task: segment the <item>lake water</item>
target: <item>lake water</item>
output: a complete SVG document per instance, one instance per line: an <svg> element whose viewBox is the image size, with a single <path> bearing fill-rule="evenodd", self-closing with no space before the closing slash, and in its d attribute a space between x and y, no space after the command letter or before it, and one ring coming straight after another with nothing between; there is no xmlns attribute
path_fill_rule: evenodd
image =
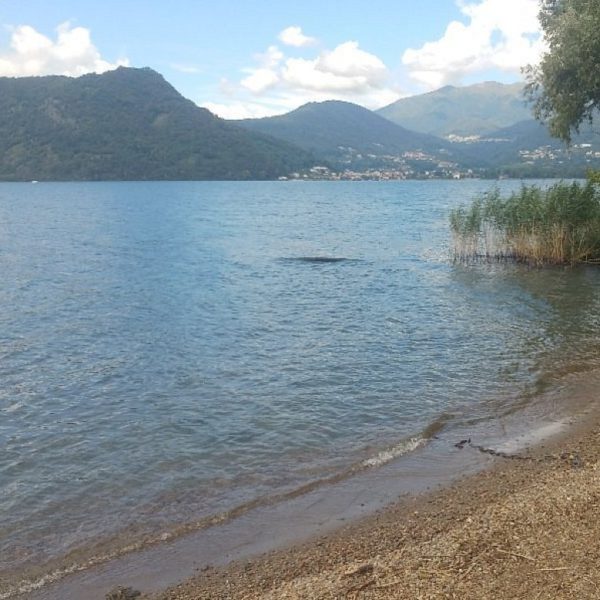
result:
<svg viewBox="0 0 600 600"><path fill-rule="evenodd" d="M10 597L20 579L39 580L44 574L152 541L205 525L214 517L256 501L261 502L319 480L373 469L425 443L431 432L497 419L561 386L567 375L600 367L600 269L590 268L536 270L504 264L456 265L450 261L448 211L494 186L484 181L405 182L130 183L0 184L0 583L0 598ZM503 191L518 189L520 182L498 182Z"/></svg>

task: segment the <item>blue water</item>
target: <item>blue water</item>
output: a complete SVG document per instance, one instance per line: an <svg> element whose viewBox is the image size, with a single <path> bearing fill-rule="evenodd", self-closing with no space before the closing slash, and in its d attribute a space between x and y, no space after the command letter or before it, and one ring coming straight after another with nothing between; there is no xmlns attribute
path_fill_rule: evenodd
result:
<svg viewBox="0 0 600 600"><path fill-rule="evenodd" d="M0 555L6 573L20 575L71 552L73 562L100 551L110 554L126 543L161 534L233 508L347 470L412 437L440 418L448 423L492 419L541 394L570 371L597 368L600 345L600 270L591 268L534 270L504 264L456 265L449 258L448 211L492 186L482 181L430 182L359 182L0 184ZM520 182L500 182L503 191L519 188Z"/></svg>

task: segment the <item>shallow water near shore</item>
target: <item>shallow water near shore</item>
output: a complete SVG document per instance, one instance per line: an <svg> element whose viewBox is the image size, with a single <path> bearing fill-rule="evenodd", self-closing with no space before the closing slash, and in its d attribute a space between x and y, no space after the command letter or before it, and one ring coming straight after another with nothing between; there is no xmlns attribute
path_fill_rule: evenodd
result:
<svg viewBox="0 0 600 600"><path fill-rule="evenodd" d="M498 422L524 410L539 423L559 409L553 401L572 375L599 367L600 270L592 268L534 270L505 264L453 265L449 256L448 210L490 188L491 182L147 183L0 185L0 262L2 266L0 332L0 513L1 597L10 597L24 578L41 584L47 575L143 547L226 519L304 490L387 468L400 456L473 431L493 430ZM503 190L518 189L520 182L500 182Z"/></svg>

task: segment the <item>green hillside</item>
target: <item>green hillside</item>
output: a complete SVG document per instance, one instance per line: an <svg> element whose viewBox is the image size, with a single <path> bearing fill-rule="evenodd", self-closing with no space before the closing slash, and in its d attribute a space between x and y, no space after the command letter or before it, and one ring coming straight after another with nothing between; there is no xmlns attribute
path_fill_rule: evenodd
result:
<svg viewBox="0 0 600 600"><path fill-rule="evenodd" d="M284 115L259 119L238 120L238 124L252 131L269 135L299 146L305 150L334 164L354 164L367 161L381 161L381 157L401 155L406 152L421 151L436 157L450 157L453 146L444 140L403 128L367 109L351 103L338 101L308 103L293 111Z"/></svg>
<svg viewBox="0 0 600 600"><path fill-rule="evenodd" d="M493 82L487 82L465 87L448 86L432 92L401 99L377 111L378 114L397 124L420 132L443 137L450 135L468 136L473 135L484 135L527 119L531 119L531 108L525 104L522 93L523 85L518 83L510 85Z"/></svg>
<svg viewBox="0 0 600 600"><path fill-rule="evenodd" d="M307 153L284 142L248 131L216 117L183 97L157 73L150 69L121 68L101 75L87 75L77 78L56 76L20 78L0 78L0 180L133 180L272 179L310 166L315 163Z"/></svg>
<svg viewBox="0 0 600 600"><path fill-rule="evenodd" d="M182 97L162 76L150 69L121 68L101 75L87 75L77 78L60 77L0 78L0 180L219 180L277 179L297 172L309 177L321 177L326 170L307 172L316 165L325 165L334 171L395 178L453 176L456 170L479 175L511 174L521 176L546 175L567 176L584 174L587 167L597 168L600 160L594 153L600 148L598 137L590 132L573 140L575 146L568 150L525 112L526 120L495 128L477 139L456 138L452 141L410 130L424 123L413 116L408 129L358 105L339 101L309 103L285 115L255 120L225 121ZM489 83L467 88L449 88L416 98L413 102L444 98L446 130L461 131L469 112L472 124L484 112L506 120L523 108L515 87ZM476 113L477 95L482 109Z"/></svg>
<svg viewBox="0 0 600 600"><path fill-rule="evenodd" d="M529 119L491 133L475 142L457 144L466 155L470 156L474 164L487 168L490 175L503 174L518 177L583 177L589 168L597 169L600 165L600 136L589 127L582 127L581 133L573 137L572 145L568 147L564 142L552 137L544 125L533 119Z"/></svg>

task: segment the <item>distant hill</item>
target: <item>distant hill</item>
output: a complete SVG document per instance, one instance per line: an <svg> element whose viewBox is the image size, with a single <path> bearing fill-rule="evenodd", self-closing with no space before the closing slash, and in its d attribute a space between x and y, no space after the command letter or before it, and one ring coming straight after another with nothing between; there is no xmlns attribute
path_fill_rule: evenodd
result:
<svg viewBox="0 0 600 600"><path fill-rule="evenodd" d="M259 119L249 119L235 122L251 131L269 135L296 145L317 156L334 163L355 163L369 159L377 160L385 156L397 156L406 152L421 151L437 157L446 156L452 151L453 146L446 141L432 136L416 132L394 124L377 114L363 107L343 101L310 102L293 111L284 115Z"/></svg>
<svg viewBox="0 0 600 600"><path fill-rule="evenodd" d="M150 69L122 68L99 75L85 75L76 79L60 76L15 78L0 78L0 180L57 180L272 179L315 164L309 154L287 143L236 126L217 117L183 97L157 73Z"/></svg>
<svg viewBox="0 0 600 600"><path fill-rule="evenodd" d="M470 149L472 153L490 165L503 165L517 162L519 158L519 152L547 146L564 149L566 144L556 139L551 137L544 125L532 118L495 131L475 142L461 145Z"/></svg>
<svg viewBox="0 0 600 600"><path fill-rule="evenodd" d="M276 179L280 177L323 178L340 176L384 178L516 175L581 176L587 168L600 166L600 140L590 131L574 139L574 146L568 149L549 136L545 128L531 119L519 96L519 87L488 83L466 88L447 88L402 102L412 101L413 112L406 128L380 116L394 104L378 114L354 104L338 101L309 103L285 115L256 120L225 121L182 97L162 76L150 69L121 68L99 75L87 75L77 78L60 77L0 78L0 180L221 180ZM456 133L452 141L414 130L415 126L434 130L433 123L445 123L444 131ZM436 105L439 110L429 121L416 115ZM492 129L493 123L513 118L525 111L525 118ZM468 133L481 136L466 139Z"/></svg>
<svg viewBox="0 0 600 600"><path fill-rule="evenodd" d="M493 132L474 142L456 144L470 157L474 164L487 169L490 174L498 173L517 177L524 176L582 177L588 168L598 169L600 162L600 136L588 126L582 126L581 133L573 137L572 145L568 147L564 142L550 136L546 127L536 120L528 119Z"/></svg>
<svg viewBox="0 0 600 600"><path fill-rule="evenodd" d="M376 113L354 104L338 101L309 103L289 113L274 117L234 121L241 126L298 146L341 171L348 169L365 173L375 170L385 171L393 177L448 177L458 172L481 176L511 175L517 177L581 177L589 167L599 168L600 156L594 155L600 148L600 137L589 132L574 139L574 147L568 148L561 142L551 137L544 126L535 120L525 111L525 119L501 128L494 128L486 134L456 135L453 141L414 131L398 125ZM485 112L503 115L504 119L521 114L520 87L487 83L467 88L446 88L446 115L461 114L465 107L457 108L453 103L459 98L471 97L470 102L475 103L473 94L486 97ZM518 101L518 109L510 111L511 99ZM494 109L496 96L499 108ZM581 144L592 145L581 149Z"/></svg>
<svg viewBox="0 0 600 600"><path fill-rule="evenodd" d="M454 135L466 136L475 135L484 135L527 119L531 118L531 108L527 106L522 94L523 85L519 83L510 85L493 82L487 82L464 87L447 86L432 92L401 99L377 111L378 114L397 124L420 132L443 137Z"/></svg>

